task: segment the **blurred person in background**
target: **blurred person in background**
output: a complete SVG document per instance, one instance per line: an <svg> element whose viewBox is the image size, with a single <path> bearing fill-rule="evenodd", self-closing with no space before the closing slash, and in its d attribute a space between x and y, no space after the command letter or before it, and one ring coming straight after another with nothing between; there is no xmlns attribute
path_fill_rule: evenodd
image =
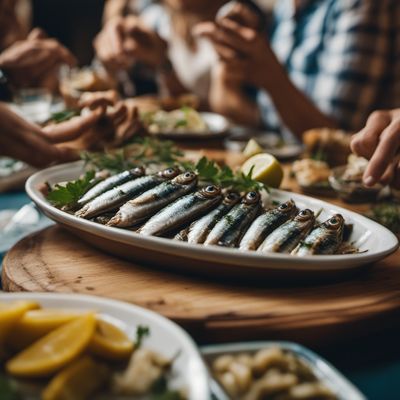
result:
<svg viewBox="0 0 400 400"><path fill-rule="evenodd" d="M400 109L395 109L391 110L386 110L376 111L370 115L365 127L352 138L351 147L353 152L370 160L368 166L363 175L363 183L367 186L372 186L378 182L385 184L389 184L396 189L400 189Z"/></svg>
<svg viewBox="0 0 400 400"><path fill-rule="evenodd" d="M345 2L330 0L278 0L275 10L273 22L269 35L251 28L251 18L242 6L231 15L212 23L205 23L196 27L196 34L212 39L219 56L219 63L214 74L215 78L210 95L210 104L214 110L246 124L259 126L291 138L293 133L299 138L306 129L321 127L340 128L355 131L361 128L369 113L376 108L392 107L399 101L394 90L395 75L400 71L398 63L399 42L400 3L394 0L383 0L378 2L370 0L350 0ZM259 89L255 98L248 95L244 89L248 84Z"/></svg>
<svg viewBox="0 0 400 400"><path fill-rule="evenodd" d="M207 104L210 84L210 71L217 63L217 55L209 39L193 35L193 25L203 21L213 21L220 7L225 4L228 0L164 0L156 4L149 5L142 12L139 17L132 15L114 17L108 20L94 42L97 56L106 68L112 73L129 70L140 64L145 66L147 72L151 69L155 76L157 86L154 91L166 95L175 96L190 92L198 96L202 103Z"/></svg>

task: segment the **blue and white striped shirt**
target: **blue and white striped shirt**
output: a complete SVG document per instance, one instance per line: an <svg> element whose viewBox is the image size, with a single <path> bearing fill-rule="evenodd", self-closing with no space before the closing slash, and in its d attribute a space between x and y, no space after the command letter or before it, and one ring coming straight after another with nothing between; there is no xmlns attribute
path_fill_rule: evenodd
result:
<svg viewBox="0 0 400 400"><path fill-rule="evenodd" d="M300 0L300 6L296 9L294 0L278 0L274 15L274 20L270 36L270 43L279 60L285 67L292 82L311 99L318 108L336 121L341 128L349 130L358 130L363 126L370 112L376 109L400 107L400 0ZM266 129L281 132L285 136L289 134L267 93L261 90L256 97Z"/></svg>

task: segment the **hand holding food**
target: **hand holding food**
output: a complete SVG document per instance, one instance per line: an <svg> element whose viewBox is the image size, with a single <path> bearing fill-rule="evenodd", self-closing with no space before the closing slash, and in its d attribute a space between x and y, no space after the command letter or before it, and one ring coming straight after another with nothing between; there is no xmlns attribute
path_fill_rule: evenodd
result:
<svg viewBox="0 0 400 400"><path fill-rule="evenodd" d="M363 181L366 186L372 186L379 181L383 183L389 183L396 188L400 188L400 163L397 157L400 147L400 130L399 126L400 120L400 109L384 111L376 111L370 116L364 129L362 130L353 137L351 145L353 152L370 160L363 176Z"/></svg>

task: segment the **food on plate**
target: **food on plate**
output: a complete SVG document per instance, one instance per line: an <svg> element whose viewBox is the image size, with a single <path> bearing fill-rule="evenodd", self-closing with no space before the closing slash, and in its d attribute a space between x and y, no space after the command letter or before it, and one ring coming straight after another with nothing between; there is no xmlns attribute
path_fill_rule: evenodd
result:
<svg viewBox="0 0 400 400"><path fill-rule="evenodd" d="M324 161L331 167L339 166L345 164L347 159L351 152L350 145L351 135L347 132L340 130L325 128L318 129L307 130L303 135L303 143L305 144L307 153L310 158L317 160Z"/></svg>
<svg viewBox="0 0 400 400"><path fill-rule="evenodd" d="M246 175L250 175L254 179L267 185L274 188L278 188L282 181L284 173L281 165L277 159L270 154L266 153L261 153L253 156L244 162L240 170Z"/></svg>
<svg viewBox="0 0 400 400"><path fill-rule="evenodd" d="M201 114L192 108L188 107L184 107L171 111L159 110L152 112L146 112L141 115L142 121L150 134L186 133L204 133L208 131L208 127Z"/></svg>
<svg viewBox="0 0 400 400"><path fill-rule="evenodd" d="M277 346L263 348L255 353L243 353L222 355L214 359L211 366L212 373L233 400L261 400L265 399L276 400L303 400L308 399L333 400L338 398L314 373L309 365L293 352L281 348Z"/></svg>
<svg viewBox="0 0 400 400"><path fill-rule="evenodd" d="M325 161L321 161L310 159L303 159L294 162L292 166L292 171L296 180L299 185L304 191L311 192L322 192L326 191L331 190L329 182L329 178L331 174L331 170L329 166Z"/></svg>
<svg viewBox="0 0 400 400"><path fill-rule="evenodd" d="M151 216L178 198L194 190L197 184L197 175L192 172L188 171L179 175L173 179L162 183L131 200L125 203L107 225L110 226L127 227L136 225L147 217Z"/></svg>
<svg viewBox="0 0 400 400"><path fill-rule="evenodd" d="M168 232L183 225L183 224L191 222L208 211L214 206L219 203L222 198L221 191L219 187L213 185L209 185L195 192L182 197L164 208L148 220L137 232L143 235L159 235L163 233Z"/></svg>
<svg viewBox="0 0 400 400"><path fill-rule="evenodd" d="M253 156L257 154L262 153L265 151L255 139L250 139L247 143L242 153L245 158L248 159Z"/></svg>
<svg viewBox="0 0 400 400"><path fill-rule="evenodd" d="M145 168L130 169L127 174L119 173L112 175L93 185L88 185L74 201L75 206L87 202L82 208L74 212L75 207L57 204L65 211L110 227L127 228L142 236L162 236L194 244L214 245L239 249L243 251L258 251L262 253L290 253L297 256L303 256L311 254L333 254L354 253L358 250L345 245L349 237L344 238L344 219L339 215L334 215L324 222L318 221L313 211L306 209L300 211L294 201L290 200L277 204L269 204L267 208L263 208L261 192L250 178L242 173L237 181L232 171L217 168L214 163L203 159L198 163L196 171L190 170L183 172L177 167L146 175ZM69 185L76 185L79 180L60 187L56 185L56 193ZM235 190L245 184L252 190ZM47 197L54 200L52 187ZM132 171L137 171L138 177L132 176ZM121 180L132 179L120 185ZM211 184L214 178L220 184ZM80 190L74 189L75 194Z"/></svg>
<svg viewBox="0 0 400 400"><path fill-rule="evenodd" d="M270 234L281 225L296 215L298 211L298 209L292 199L279 205L278 207L267 210L254 220L241 240L239 247L242 250L256 250L269 234Z"/></svg>
<svg viewBox="0 0 400 400"><path fill-rule="evenodd" d="M172 179L177 176L179 170L172 168L168 168L153 175L140 176L142 170L137 170L138 176L127 182L121 185L116 186L100 195L84 205L81 209L76 212L76 215L80 217L89 218L110 210L114 209L123 204L130 199L139 195L155 187L165 181Z"/></svg>
<svg viewBox="0 0 400 400"><path fill-rule="evenodd" d="M342 199L348 202L368 202L375 201L381 194L383 186L379 183L371 187L364 186L362 179L363 174L368 164L368 160L362 157L352 154L348 157L348 161L346 165L334 168L329 178L330 183L332 187Z"/></svg>
<svg viewBox="0 0 400 400"><path fill-rule="evenodd" d="M178 240L186 241L189 243L196 243L201 244L205 241L207 237L210 232L221 218L226 214L240 201L241 197L239 193L233 191L229 191L224 197L222 202L213 210L201 218L194 222L187 228L181 231L175 238Z"/></svg>
<svg viewBox="0 0 400 400"><path fill-rule="evenodd" d="M2 331L1 346L3 350L5 388L16 396L6 398L31 398L47 400L73 399L90 400L96 398L119 399L121 395L128 395L130 399L163 398L182 400L186 398L183 392L169 389L170 371L173 365L174 359L169 359L142 344L146 336L150 334L148 327L137 326L135 342L127 333L121 322L105 314L97 314L93 311L56 308L41 308L38 303L23 301L2 303L0 307L0 318ZM7 324L7 330L3 330L3 322ZM19 346L10 346L15 343Z"/></svg>
<svg viewBox="0 0 400 400"><path fill-rule="evenodd" d="M335 254L342 243L345 223L344 219L341 214L337 214L313 229L309 235L293 250L293 254L303 255L322 254Z"/></svg>
<svg viewBox="0 0 400 400"><path fill-rule="evenodd" d="M306 237L313 227L316 219L312 210L304 209L299 212L294 218L286 222L275 230L269 235L266 238L263 243L259 246L258 251L265 252L270 252L289 253Z"/></svg>
<svg viewBox="0 0 400 400"><path fill-rule="evenodd" d="M204 243L206 245L218 245L228 247L236 247L241 237L261 209L261 198L259 192L251 191L246 193L241 202L233 207L225 216L220 219L208 235Z"/></svg>

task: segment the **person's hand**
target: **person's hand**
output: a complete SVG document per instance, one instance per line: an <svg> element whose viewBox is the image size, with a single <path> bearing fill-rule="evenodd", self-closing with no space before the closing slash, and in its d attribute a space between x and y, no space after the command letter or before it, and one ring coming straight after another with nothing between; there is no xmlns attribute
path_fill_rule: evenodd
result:
<svg viewBox="0 0 400 400"><path fill-rule="evenodd" d="M53 125L43 128L27 121L16 114L5 105L0 103L0 119L2 124L0 134L0 154L6 156L21 160L33 166L40 167L56 162L64 162L74 160L78 158L78 153L74 150L63 145L55 145L68 141L73 140L95 125L104 114L105 110L101 108L93 111L87 115L76 117L70 120L57 125Z"/></svg>
<svg viewBox="0 0 400 400"><path fill-rule="evenodd" d="M30 34L26 40L16 42L0 54L0 68L4 69L7 73L14 86L23 87L31 86L35 84L40 85L43 80L48 80L50 76L54 76L56 71L61 64L66 64L73 66L76 62L75 58L67 49L54 39L46 38L43 32L39 29L34 29Z"/></svg>
<svg viewBox="0 0 400 400"><path fill-rule="evenodd" d="M97 36L94 41L94 45L97 56L106 68L110 70L125 70L131 67L138 61L142 62L152 67L157 67L165 63L167 46L165 41L155 32L143 25L137 17L133 16L123 18L119 17L111 19Z"/></svg>
<svg viewBox="0 0 400 400"><path fill-rule="evenodd" d="M385 184L389 183L397 189L400 189L400 162L398 157L400 148L400 109L384 111L375 111L369 118L366 125L360 132L353 136L351 144L352 151L358 155L366 158L370 160L367 168L363 176L363 181L366 186L372 186L378 182Z"/></svg>
<svg viewBox="0 0 400 400"><path fill-rule="evenodd" d="M213 43L216 50L221 60L229 64L229 68L227 72L229 75L228 79L235 80L243 83L252 84L258 87L268 88L268 86L274 83L274 73L280 66L268 42L264 33L261 33L254 29L242 25L230 18L220 18L217 23L209 22L198 24L195 28L194 33L201 36L209 38Z"/></svg>

